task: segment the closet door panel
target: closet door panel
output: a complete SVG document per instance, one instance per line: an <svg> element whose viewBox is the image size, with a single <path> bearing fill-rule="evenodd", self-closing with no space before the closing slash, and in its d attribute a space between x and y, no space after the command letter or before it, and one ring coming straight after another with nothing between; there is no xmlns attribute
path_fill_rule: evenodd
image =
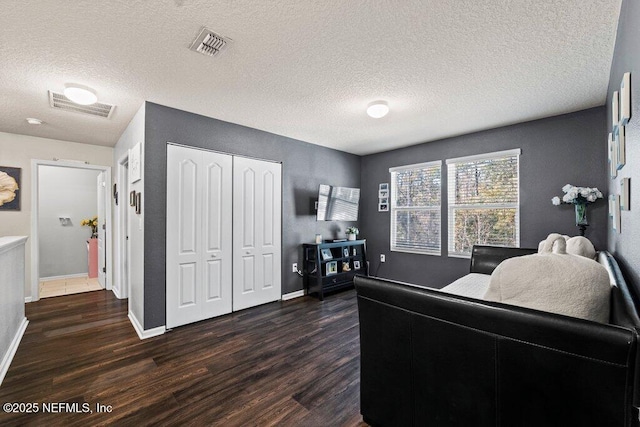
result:
<svg viewBox="0 0 640 427"><path fill-rule="evenodd" d="M234 311L281 299L281 165L274 163L239 157L234 157L234 292L233 307Z"/></svg>
<svg viewBox="0 0 640 427"><path fill-rule="evenodd" d="M167 302L167 327L173 327L202 320L230 312L232 302L231 285L232 263L231 240L231 198L232 160L231 156L183 147L167 145L167 271L166 280Z"/></svg>
<svg viewBox="0 0 640 427"><path fill-rule="evenodd" d="M204 151L202 155L203 169L205 173L205 184L202 195L203 201L203 232L206 237L203 241L204 271L203 295L204 299L203 310L203 318L208 318L228 313L232 310L232 195L233 164L232 156Z"/></svg>

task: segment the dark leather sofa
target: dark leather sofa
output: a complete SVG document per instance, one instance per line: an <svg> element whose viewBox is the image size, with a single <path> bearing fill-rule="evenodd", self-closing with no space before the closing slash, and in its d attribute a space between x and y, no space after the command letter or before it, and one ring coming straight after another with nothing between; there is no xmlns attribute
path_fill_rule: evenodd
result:
<svg viewBox="0 0 640 427"><path fill-rule="evenodd" d="M638 426L638 328L640 324L634 291L628 288L614 259L607 252L601 252L598 259L608 270L615 284L611 294L611 324L605 324L509 305L448 294L438 290L377 278L359 276L355 278L360 322L361 366L361 411L364 421L373 426ZM504 259L536 251L479 246L473 249L470 271L488 274Z"/></svg>

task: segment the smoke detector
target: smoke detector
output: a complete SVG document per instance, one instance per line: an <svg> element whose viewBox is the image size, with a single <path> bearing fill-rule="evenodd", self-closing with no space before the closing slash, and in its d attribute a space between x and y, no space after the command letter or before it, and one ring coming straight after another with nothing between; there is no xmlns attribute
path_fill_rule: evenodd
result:
<svg viewBox="0 0 640 427"><path fill-rule="evenodd" d="M52 108L91 115L94 116L106 118L110 118L116 106L98 102L90 105L84 105L78 104L67 98L64 94L51 91L48 91L50 105Z"/></svg>
<svg viewBox="0 0 640 427"><path fill-rule="evenodd" d="M204 27L203 27L198 35L191 45L190 50L212 57L217 56L220 52L224 50L231 40L213 32Z"/></svg>

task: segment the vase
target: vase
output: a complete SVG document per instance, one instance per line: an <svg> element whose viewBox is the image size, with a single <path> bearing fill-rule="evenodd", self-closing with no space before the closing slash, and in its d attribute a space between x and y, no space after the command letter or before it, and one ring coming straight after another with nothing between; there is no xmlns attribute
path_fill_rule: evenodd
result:
<svg viewBox="0 0 640 427"><path fill-rule="evenodd" d="M576 225L579 226L583 225L584 226L588 225L587 214L587 207L586 203L577 203L573 206L575 206L575 217Z"/></svg>
<svg viewBox="0 0 640 427"><path fill-rule="evenodd" d="M356 239L356 234L350 233L346 235L348 236L347 237L349 241L357 240Z"/></svg>

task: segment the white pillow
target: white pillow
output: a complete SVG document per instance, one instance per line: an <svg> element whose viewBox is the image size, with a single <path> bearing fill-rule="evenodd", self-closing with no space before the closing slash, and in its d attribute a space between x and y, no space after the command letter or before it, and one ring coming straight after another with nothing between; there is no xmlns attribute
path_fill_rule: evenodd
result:
<svg viewBox="0 0 640 427"><path fill-rule="evenodd" d="M498 265L491 276L489 288L484 296L484 300L495 301L605 323L609 321L610 301L609 303L610 286L608 274L605 268L593 259L566 253L567 241L558 234L552 234L544 242L541 253L507 259Z"/></svg>

